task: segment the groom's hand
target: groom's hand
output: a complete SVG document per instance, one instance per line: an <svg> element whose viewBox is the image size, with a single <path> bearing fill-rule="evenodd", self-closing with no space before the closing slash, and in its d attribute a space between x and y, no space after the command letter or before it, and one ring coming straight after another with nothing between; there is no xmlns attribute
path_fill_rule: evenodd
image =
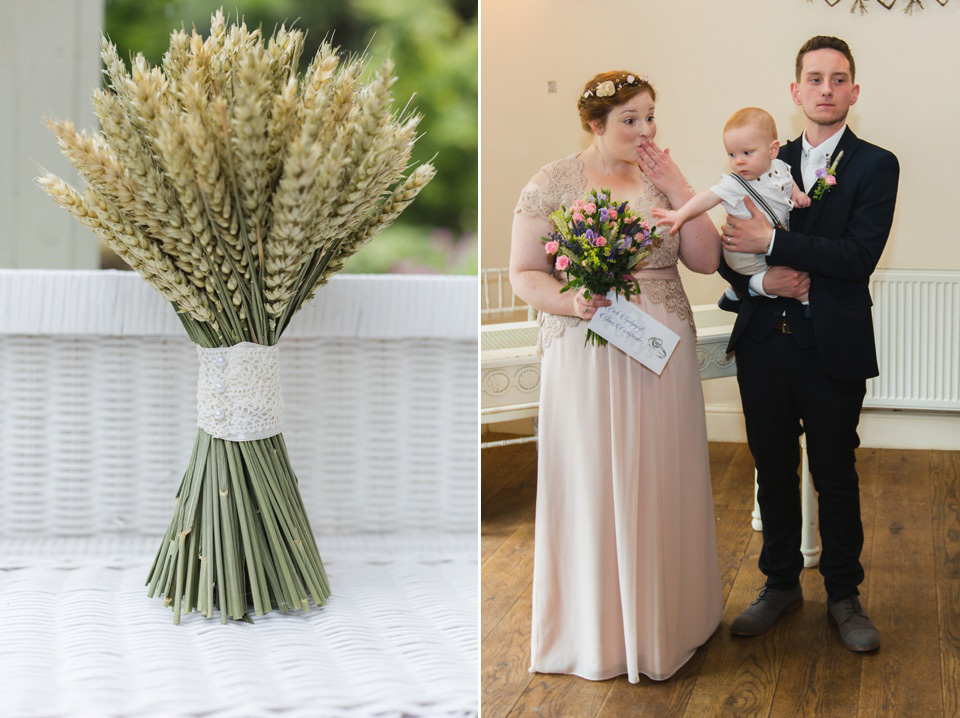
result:
<svg viewBox="0 0 960 718"><path fill-rule="evenodd" d="M808 273L800 271L784 266L775 266L769 268L764 275L762 282L763 290L767 295L785 297L797 299L805 299L810 287L810 278Z"/></svg>
<svg viewBox="0 0 960 718"><path fill-rule="evenodd" d="M766 253L768 247L773 236L773 230L772 226L763 213L759 211L751 199L747 197L744 202L746 208L751 214L751 219L740 219L727 215L726 223L723 228L723 236L724 248L731 251L753 253Z"/></svg>

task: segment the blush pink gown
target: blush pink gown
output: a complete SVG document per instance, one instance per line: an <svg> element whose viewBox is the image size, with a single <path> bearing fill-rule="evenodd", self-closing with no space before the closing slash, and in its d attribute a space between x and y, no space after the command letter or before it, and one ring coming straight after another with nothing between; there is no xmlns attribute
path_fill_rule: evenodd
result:
<svg viewBox="0 0 960 718"><path fill-rule="evenodd" d="M703 399L691 311L676 270L680 238L668 238L643 264L639 276L642 293L632 300L682 338L660 377L614 347L584 346L586 323L568 316L540 315L542 360L531 653L531 671L575 675L598 681L625 674L635 683L641 673L657 681L671 677L716 630L722 607ZM579 159L570 157L545 167L550 182L525 189L516 211L543 218L561 205L585 196L587 188ZM649 218L651 208L670 205L652 185L631 206Z"/></svg>

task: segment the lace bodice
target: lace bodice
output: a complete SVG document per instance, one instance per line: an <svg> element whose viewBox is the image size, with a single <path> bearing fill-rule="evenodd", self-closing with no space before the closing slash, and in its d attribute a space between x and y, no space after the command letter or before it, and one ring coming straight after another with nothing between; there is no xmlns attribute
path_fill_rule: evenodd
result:
<svg viewBox="0 0 960 718"><path fill-rule="evenodd" d="M583 163L574 155L548 164L540 170L548 176L548 181L540 185L529 184L523 189L514 212L530 216L546 218L562 205L568 205L577 199L582 199L588 190ZM692 311L679 278L643 278L643 269L662 269L677 266L680 246L680 236L663 233L661 247L654 249L638 268L637 276L641 291L649 300L663 305L672 313L694 326ZM575 325L581 320L577 317L553 315L541 312L539 316L540 330L538 345L539 355L557 337L561 335L566 327ZM630 200L630 206L646 218L650 220L653 208L672 208L667 199L643 174L644 188L639 198Z"/></svg>
<svg viewBox="0 0 960 718"><path fill-rule="evenodd" d="M574 155L546 165L540 170L548 175L549 181L541 186L527 185L521 194L515 212L530 216L548 218L550 214L562 205L568 205L577 199L582 199L588 190L587 182L583 172L583 163ZM654 249L642 264L641 268L656 269L677 265L680 242L679 235L669 236L664 234L661 246ZM645 187L639 199L630 200L630 207L648 219L652 219L651 212L654 208L672 208L667 199L645 176L641 174Z"/></svg>

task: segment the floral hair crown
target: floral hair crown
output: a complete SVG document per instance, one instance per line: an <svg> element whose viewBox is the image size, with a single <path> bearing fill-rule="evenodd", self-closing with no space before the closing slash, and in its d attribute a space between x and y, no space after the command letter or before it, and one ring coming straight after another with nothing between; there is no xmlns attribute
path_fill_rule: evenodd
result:
<svg viewBox="0 0 960 718"><path fill-rule="evenodd" d="M577 104L582 104L587 100L593 97L601 98L613 96L622 88L626 86L635 86L643 84L649 84L649 79L645 76L637 76L630 74L616 80L609 80L599 83L593 88L584 92Z"/></svg>

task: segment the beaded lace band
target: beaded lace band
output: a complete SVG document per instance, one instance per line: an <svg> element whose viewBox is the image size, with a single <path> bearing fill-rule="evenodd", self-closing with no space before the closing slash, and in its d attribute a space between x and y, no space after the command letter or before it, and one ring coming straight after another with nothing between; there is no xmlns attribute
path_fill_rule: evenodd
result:
<svg viewBox="0 0 960 718"><path fill-rule="evenodd" d="M281 433L281 417L283 404L280 392L278 372L278 346L266 346L244 342L228 348L197 348L200 362L197 398L198 416L198 427L214 437L232 441L250 441L268 438Z"/></svg>

